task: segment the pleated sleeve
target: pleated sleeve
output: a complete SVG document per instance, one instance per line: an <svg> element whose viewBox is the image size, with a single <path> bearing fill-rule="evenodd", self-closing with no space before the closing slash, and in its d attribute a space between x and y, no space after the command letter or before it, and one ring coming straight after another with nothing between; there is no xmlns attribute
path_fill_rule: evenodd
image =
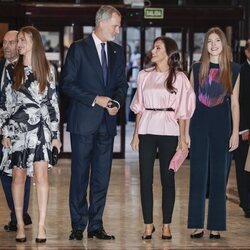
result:
<svg viewBox="0 0 250 250"><path fill-rule="evenodd" d="M139 72L137 80L137 86L138 86L135 94L130 106L130 109L136 114L143 112L145 109L143 97L143 83L145 78L145 74L147 74L148 73L143 70Z"/></svg>
<svg viewBox="0 0 250 250"><path fill-rule="evenodd" d="M178 105L176 108L175 117L177 119L187 119L191 118L193 114L195 109L196 99L194 91L188 79L184 73L180 72L179 72L177 76L176 82L177 86L176 87L178 91L177 92L177 98L175 99L179 100Z"/></svg>

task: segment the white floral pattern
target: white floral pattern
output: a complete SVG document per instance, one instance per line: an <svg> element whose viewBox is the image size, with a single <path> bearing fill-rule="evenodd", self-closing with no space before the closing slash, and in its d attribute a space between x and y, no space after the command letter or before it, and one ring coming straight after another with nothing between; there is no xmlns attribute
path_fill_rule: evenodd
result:
<svg viewBox="0 0 250 250"><path fill-rule="evenodd" d="M4 138L9 137L11 141L11 149L3 148L3 157L0 168L2 170L11 176L13 167L27 168L27 175L33 176L33 163L37 161L47 161L49 169L51 166L51 152L52 148L51 143L52 139L59 139L59 119L60 121L57 93L56 95L55 77L52 69L46 89L43 93L39 93L39 85L33 74L31 67L24 67L25 76L25 80L22 87L17 91L12 88L13 80L12 81L13 69L13 65L9 65L6 69L6 76L3 88L2 97L0 101L0 124Z"/></svg>

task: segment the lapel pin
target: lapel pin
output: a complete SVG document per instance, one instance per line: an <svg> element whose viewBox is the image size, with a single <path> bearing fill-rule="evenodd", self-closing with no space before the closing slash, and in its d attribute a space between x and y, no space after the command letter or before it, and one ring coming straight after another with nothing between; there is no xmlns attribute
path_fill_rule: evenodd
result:
<svg viewBox="0 0 250 250"><path fill-rule="evenodd" d="M113 52L116 53L116 51Z"/></svg>

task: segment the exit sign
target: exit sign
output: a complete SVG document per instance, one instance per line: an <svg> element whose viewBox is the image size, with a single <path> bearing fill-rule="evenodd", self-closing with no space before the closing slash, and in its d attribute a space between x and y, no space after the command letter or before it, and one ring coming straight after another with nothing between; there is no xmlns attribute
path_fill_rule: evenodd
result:
<svg viewBox="0 0 250 250"><path fill-rule="evenodd" d="M147 19L163 19L164 17L164 8L145 8L144 11L144 18Z"/></svg>

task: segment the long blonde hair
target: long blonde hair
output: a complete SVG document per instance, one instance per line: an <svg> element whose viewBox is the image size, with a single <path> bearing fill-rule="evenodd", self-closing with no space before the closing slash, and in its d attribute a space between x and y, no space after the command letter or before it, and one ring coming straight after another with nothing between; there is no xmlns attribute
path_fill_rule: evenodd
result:
<svg viewBox="0 0 250 250"><path fill-rule="evenodd" d="M201 61L201 65L199 73L199 82L201 85L203 81L207 76L209 71L210 55L207 48L208 41L208 37L213 33L217 34L221 40L222 44L222 51L219 57L220 79L221 82L224 87L225 91L227 91L231 96L232 92L232 87L231 66L231 51L230 51L226 37L223 31L218 27L212 27L206 33L203 45L202 52Z"/></svg>
<svg viewBox="0 0 250 250"><path fill-rule="evenodd" d="M41 93L44 91L47 85L47 82L50 71L49 63L48 62L45 55L45 52L41 37L39 32L35 27L31 26L25 26L20 29L19 33L26 34L31 37L32 41L33 41L32 50L31 63L32 71L35 77L39 84L39 89ZM13 88L16 90L20 89L23 83L25 75L24 71L23 56L24 55L20 55L17 63L15 68L14 69L14 84Z"/></svg>

